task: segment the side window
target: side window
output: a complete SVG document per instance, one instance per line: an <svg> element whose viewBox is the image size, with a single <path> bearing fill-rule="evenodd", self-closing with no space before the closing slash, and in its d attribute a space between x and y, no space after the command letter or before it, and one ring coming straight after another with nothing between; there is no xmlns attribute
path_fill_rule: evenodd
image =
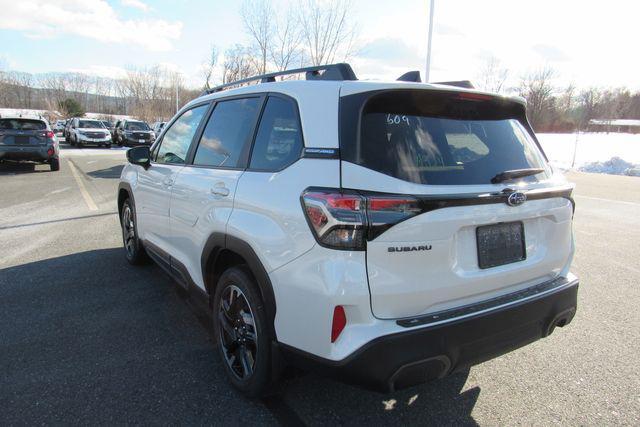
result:
<svg viewBox="0 0 640 427"><path fill-rule="evenodd" d="M248 146L248 142L252 135L253 128L260 106L260 98L255 97L218 102L208 122L201 139L194 158L194 165L232 168L240 166L243 152Z"/></svg>
<svg viewBox="0 0 640 427"><path fill-rule="evenodd" d="M300 156L303 144L299 120L295 103L291 100L278 97L269 97L259 126L250 164L250 169L273 171L282 169L297 160Z"/></svg>
<svg viewBox="0 0 640 427"><path fill-rule="evenodd" d="M200 123L209 106L205 104L186 111L175 121L165 134L160 144L156 158L156 163L171 163L184 164L186 159L189 148L194 135L197 130Z"/></svg>

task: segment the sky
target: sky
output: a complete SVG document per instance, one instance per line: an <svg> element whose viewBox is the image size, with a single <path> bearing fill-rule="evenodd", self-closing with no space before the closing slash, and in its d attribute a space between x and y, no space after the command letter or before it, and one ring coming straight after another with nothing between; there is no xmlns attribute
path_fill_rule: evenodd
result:
<svg viewBox="0 0 640 427"><path fill-rule="evenodd" d="M127 67L145 67L160 65L180 72L191 85L201 85L200 68L212 44L222 51L235 44L249 42L240 17L241 1L223 0L0 0L0 68L34 73L76 71L96 75L114 77L123 76ZM638 53L640 2L617 0L435 0L431 81L477 79L491 57L508 69L508 84L515 86L521 77L543 67L554 68L556 85L597 86L625 86L640 90L640 57ZM429 0L352 0L351 22L356 26L355 53L349 60L359 78L376 79L394 79L408 70L421 70L424 76L428 33ZM282 14L295 0L274 0L274 5Z"/></svg>

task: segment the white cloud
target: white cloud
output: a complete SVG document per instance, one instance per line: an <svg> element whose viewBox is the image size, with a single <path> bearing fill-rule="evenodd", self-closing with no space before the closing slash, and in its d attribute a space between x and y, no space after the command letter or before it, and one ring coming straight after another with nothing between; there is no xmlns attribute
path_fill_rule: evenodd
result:
<svg viewBox="0 0 640 427"><path fill-rule="evenodd" d="M182 23L178 21L173 22L157 19L144 19L128 20L118 17L112 7L104 0L21 0L4 4L0 16L0 29L16 30L25 32L28 36L38 38L47 38L66 33L94 39L108 43L135 44L154 51L163 51L170 50L173 46L173 42L179 39L182 31Z"/></svg>
<svg viewBox="0 0 640 427"><path fill-rule="evenodd" d="M139 0L121 0L120 3L124 6L126 6L139 9L146 12L151 8L145 3Z"/></svg>

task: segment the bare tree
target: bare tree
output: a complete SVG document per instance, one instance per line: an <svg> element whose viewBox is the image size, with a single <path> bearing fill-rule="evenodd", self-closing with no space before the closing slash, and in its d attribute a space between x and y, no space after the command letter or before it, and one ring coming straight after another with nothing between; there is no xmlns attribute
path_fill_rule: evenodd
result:
<svg viewBox="0 0 640 427"><path fill-rule="evenodd" d="M301 5L299 12L299 19L302 36L310 62L314 65L322 65L334 62L338 57L338 60L345 60L351 55L356 31L354 26L350 23L349 18L353 13L351 0L306 0Z"/></svg>
<svg viewBox="0 0 640 427"><path fill-rule="evenodd" d="M554 69L545 67L525 75L521 80L519 90L519 94L527 100L527 111L529 119L533 127L537 130L542 127L547 119L554 102L552 80L555 74Z"/></svg>
<svg viewBox="0 0 640 427"><path fill-rule="evenodd" d="M241 45L235 45L235 46L225 51L223 67L223 83L227 83L250 77L258 73L255 62L251 54L250 49Z"/></svg>
<svg viewBox="0 0 640 427"><path fill-rule="evenodd" d="M256 67L259 74L267 73L268 55L271 47L274 31L275 14L273 9L269 0L245 0L241 9L241 15L246 30L253 40L253 47L257 53L256 57L257 61Z"/></svg>
<svg viewBox="0 0 640 427"><path fill-rule="evenodd" d="M276 21L275 34L269 50L271 60L278 71L286 70L293 64L303 60L304 53L302 49L303 33L300 26L300 22L293 9L289 9L285 15L281 15Z"/></svg>
<svg viewBox="0 0 640 427"><path fill-rule="evenodd" d="M206 62L202 66L202 74L205 81L204 85L204 89L207 90L211 89L212 85L213 76L218 59L219 53L217 47L214 45L212 45L209 52L209 55Z"/></svg>
<svg viewBox="0 0 640 427"><path fill-rule="evenodd" d="M477 83L480 88L486 91L499 93L506 89L505 84L509 74L509 70L505 67L502 66L500 60L492 55L486 61L484 66L479 73Z"/></svg>

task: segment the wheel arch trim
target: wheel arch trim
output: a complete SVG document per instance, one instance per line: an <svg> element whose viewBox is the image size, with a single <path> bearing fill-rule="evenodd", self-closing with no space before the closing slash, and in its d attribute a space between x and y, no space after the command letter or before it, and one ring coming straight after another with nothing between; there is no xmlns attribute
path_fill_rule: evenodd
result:
<svg viewBox="0 0 640 427"><path fill-rule="evenodd" d="M205 243L201 257L201 264L203 279L207 292L212 296L215 291L215 283L210 283L213 276L213 272L219 255L225 250L231 251L245 260L248 268L256 280L263 301L270 325L274 328L273 332L275 337L275 328L274 324L276 311L276 302L272 284L268 274L258 256L249 243L239 238L223 233L212 233Z"/></svg>

